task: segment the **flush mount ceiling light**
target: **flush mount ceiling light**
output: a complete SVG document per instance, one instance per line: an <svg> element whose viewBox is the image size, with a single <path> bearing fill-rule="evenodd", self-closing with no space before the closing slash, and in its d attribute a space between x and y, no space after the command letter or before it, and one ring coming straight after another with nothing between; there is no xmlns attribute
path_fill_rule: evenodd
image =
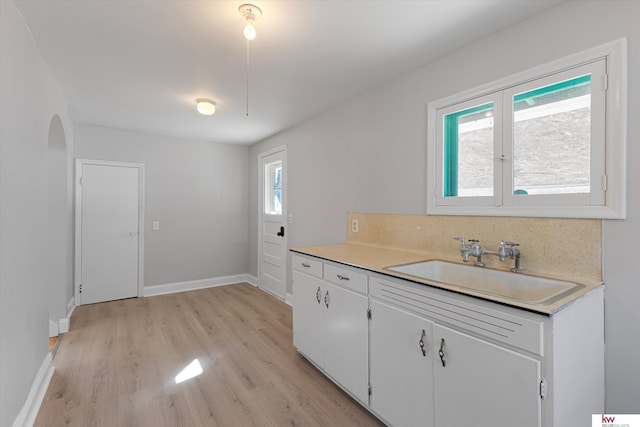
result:
<svg viewBox="0 0 640 427"><path fill-rule="evenodd" d="M203 98L200 98L196 100L196 108L199 113L205 115L213 115L215 112L215 104L211 100Z"/></svg>
<svg viewBox="0 0 640 427"><path fill-rule="evenodd" d="M250 4L244 4L239 7L239 11L241 15L245 18L246 22L243 32L244 35L247 40L251 40L255 39L256 35L256 31L254 25L255 21L261 17L262 13L261 9L254 5Z"/></svg>
<svg viewBox="0 0 640 427"><path fill-rule="evenodd" d="M246 50L246 116L248 116L249 110L249 69L250 57L249 53L250 41L255 39L256 35L254 24L257 19L261 17L262 13L260 8L251 4L244 4L239 7L239 12L244 18L246 22L243 32L243 34L247 41Z"/></svg>

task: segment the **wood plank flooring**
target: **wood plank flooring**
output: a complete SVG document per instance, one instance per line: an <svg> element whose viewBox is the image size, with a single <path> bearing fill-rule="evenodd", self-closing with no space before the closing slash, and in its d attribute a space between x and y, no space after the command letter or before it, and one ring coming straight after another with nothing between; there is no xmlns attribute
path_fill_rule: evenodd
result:
<svg viewBox="0 0 640 427"><path fill-rule="evenodd" d="M382 424L323 375L296 351L292 344L292 311L288 305L248 284L238 284L162 296L123 300L77 307L73 314L71 329L60 342L54 361L56 369L35 423L36 427L65 426L154 426L378 426ZM174 380L175 376L195 359L202 365L203 374L178 384Z"/></svg>

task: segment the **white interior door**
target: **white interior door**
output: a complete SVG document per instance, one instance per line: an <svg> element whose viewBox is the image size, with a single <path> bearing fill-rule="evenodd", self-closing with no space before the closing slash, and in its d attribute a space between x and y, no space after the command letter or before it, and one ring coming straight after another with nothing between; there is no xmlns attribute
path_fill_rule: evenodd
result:
<svg viewBox="0 0 640 427"><path fill-rule="evenodd" d="M142 185L142 165L78 160L76 169L77 181L77 224L76 228L79 247L75 252L80 255L79 270L76 271L77 295L81 304L86 304L138 296L141 282L141 259Z"/></svg>
<svg viewBox="0 0 640 427"><path fill-rule="evenodd" d="M259 245L259 283L260 287L280 298L284 298L286 291L286 252L287 248L286 213L286 148L282 147L259 155L260 193L260 209L259 230L260 234Z"/></svg>

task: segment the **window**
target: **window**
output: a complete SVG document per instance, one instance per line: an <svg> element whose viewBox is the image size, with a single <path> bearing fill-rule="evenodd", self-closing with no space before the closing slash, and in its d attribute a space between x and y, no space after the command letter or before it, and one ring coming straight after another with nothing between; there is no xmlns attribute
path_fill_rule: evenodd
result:
<svg viewBox="0 0 640 427"><path fill-rule="evenodd" d="M443 130L439 134L442 138L443 159L442 164L442 198L493 197L495 193L494 184L495 172L494 161L496 149L496 142L499 138L498 130L494 122L496 111L499 105L492 97L488 96L452 106L439 111L440 122Z"/></svg>
<svg viewBox="0 0 640 427"><path fill-rule="evenodd" d="M475 90L429 104L429 128L428 151L429 155L427 213L438 214L623 218L625 213L624 146L624 93L623 40L495 83L482 90Z"/></svg>
<svg viewBox="0 0 640 427"><path fill-rule="evenodd" d="M282 161L265 164L265 182L265 197L264 206L265 214L282 215Z"/></svg>
<svg viewBox="0 0 640 427"><path fill-rule="evenodd" d="M513 195L542 194L587 194L592 192L590 174L591 167L590 144L591 139L601 139L605 134L595 135L592 131L592 73L516 94L511 97L513 112ZM604 78L603 70L599 70L596 80ZM594 115L599 119L604 119L604 112ZM598 162L604 164L604 158L600 158ZM599 131L604 130L600 124Z"/></svg>

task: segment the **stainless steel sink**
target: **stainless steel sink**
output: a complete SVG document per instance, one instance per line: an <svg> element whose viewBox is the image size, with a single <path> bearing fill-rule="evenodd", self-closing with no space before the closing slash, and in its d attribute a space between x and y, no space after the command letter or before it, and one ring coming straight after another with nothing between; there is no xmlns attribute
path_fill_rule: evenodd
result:
<svg viewBox="0 0 640 427"><path fill-rule="evenodd" d="M430 280L469 289L478 292L536 305L549 305L581 289L584 285L572 282L552 279L491 269L460 264L438 260L429 260L408 264L386 267L385 270L401 273L428 281Z"/></svg>

